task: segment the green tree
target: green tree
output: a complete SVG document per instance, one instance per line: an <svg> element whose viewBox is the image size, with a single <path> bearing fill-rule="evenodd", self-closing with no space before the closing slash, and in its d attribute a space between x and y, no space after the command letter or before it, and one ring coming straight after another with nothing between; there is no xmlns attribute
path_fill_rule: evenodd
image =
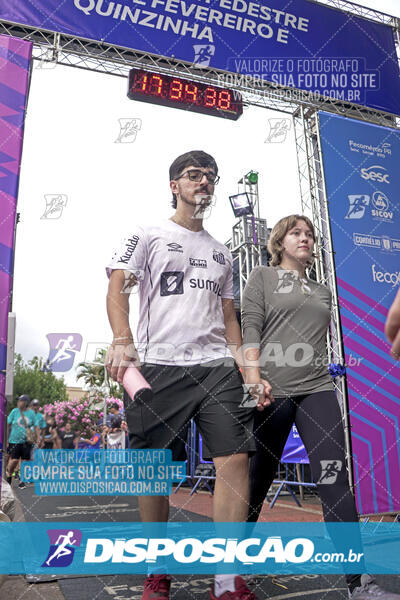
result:
<svg viewBox="0 0 400 600"><path fill-rule="evenodd" d="M97 354L95 363L88 363L82 362L77 365L79 370L77 374L77 380L82 378L90 393L96 395L97 398L104 398L104 396L110 396L122 399L123 395L123 391L122 386L107 376L107 390L105 385L106 375L105 361L106 355L106 349L99 349Z"/></svg>
<svg viewBox="0 0 400 600"><path fill-rule="evenodd" d="M50 371L44 370L44 362L43 358L35 356L30 360L25 362L21 354L16 353L14 363L14 388L13 393L14 399L11 408L15 406L18 397L22 394L28 394L32 399L37 398L41 405L68 400L64 378L58 378Z"/></svg>

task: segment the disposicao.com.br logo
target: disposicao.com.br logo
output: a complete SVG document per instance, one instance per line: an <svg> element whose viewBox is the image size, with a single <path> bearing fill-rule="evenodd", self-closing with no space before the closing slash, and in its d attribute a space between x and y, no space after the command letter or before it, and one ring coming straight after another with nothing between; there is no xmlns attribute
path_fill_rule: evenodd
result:
<svg viewBox="0 0 400 600"><path fill-rule="evenodd" d="M309 561L314 553L314 543L308 538L294 538L285 544L280 536L270 536L264 542L260 539L252 538L242 540L223 538L213 538L202 541L195 538L185 538L178 541L170 538L144 538L120 539L116 540L92 538L87 540L84 563L103 563L111 560L114 563L138 563L142 562L151 563L162 557L170 557L176 562L185 564L198 562L207 564L218 563L231 563L236 560L245 564L264 563L270 558L278 563L303 563ZM251 547L254 552L248 553Z"/></svg>
<svg viewBox="0 0 400 600"><path fill-rule="evenodd" d="M72 562L74 557L75 549L80 546L82 539L82 532L79 530L71 529L67 530L60 529L48 530L47 532L50 542L50 546L47 557L41 567L48 567L52 568L59 567L68 567Z"/></svg>
<svg viewBox="0 0 400 600"><path fill-rule="evenodd" d="M51 531L46 523L2 523L2 534L4 544L0 545L0 573L18 574L25 573L54 573L95 574L132 574L147 573L150 564L154 567L167 568L170 574L255 573L354 573L355 568L381 574L398 573L398 557L400 550L400 523L363 524L353 523L250 523L177 522L161 523L126 522L79 522L79 529L75 529L77 523L55 522Z"/></svg>

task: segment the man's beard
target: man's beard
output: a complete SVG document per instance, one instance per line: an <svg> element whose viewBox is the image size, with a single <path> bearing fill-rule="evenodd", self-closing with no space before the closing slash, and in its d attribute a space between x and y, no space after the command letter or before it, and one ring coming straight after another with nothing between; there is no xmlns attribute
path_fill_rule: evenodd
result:
<svg viewBox="0 0 400 600"><path fill-rule="evenodd" d="M207 191L200 191L194 194L194 199L190 199L186 196L184 194L180 194L180 199L186 204L193 207L199 207L204 206L204 209L211 204L213 196L212 194L208 194Z"/></svg>

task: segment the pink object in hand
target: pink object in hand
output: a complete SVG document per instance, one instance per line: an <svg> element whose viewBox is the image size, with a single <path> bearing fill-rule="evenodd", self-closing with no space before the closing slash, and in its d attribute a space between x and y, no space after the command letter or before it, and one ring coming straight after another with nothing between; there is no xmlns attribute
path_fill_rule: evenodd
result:
<svg viewBox="0 0 400 600"><path fill-rule="evenodd" d="M126 369L123 379L122 384L132 401L138 400L139 398L143 401L150 401L153 396L152 392L151 387L137 368L133 366L131 366Z"/></svg>

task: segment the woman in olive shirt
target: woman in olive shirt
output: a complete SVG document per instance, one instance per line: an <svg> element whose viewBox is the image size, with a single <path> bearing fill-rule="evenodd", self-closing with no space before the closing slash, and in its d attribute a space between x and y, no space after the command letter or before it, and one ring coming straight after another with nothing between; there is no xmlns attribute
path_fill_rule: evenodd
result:
<svg viewBox="0 0 400 600"><path fill-rule="evenodd" d="M272 230L268 245L272 258L270 267L256 267L250 274L244 293L242 308L243 339L246 359L245 378L246 384L263 384L265 390L259 395L254 421L254 434L257 450L250 467L250 496L249 521L257 521L268 490L274 478L279 460L293 423L295 423L307 451L314 480L317 484L326 522L357 522L358 518L354 498L350 490L346 468L344 435L341 412L327 367L326 334L330 322L331 294L326 287L308 278L305 269L312 264L315 234L311 221L306 216L292 215L280 220ZM400 595L384 593L369 575L346 575L350 598L360 600L377 596L382 600L400 600Z"/></svg>

